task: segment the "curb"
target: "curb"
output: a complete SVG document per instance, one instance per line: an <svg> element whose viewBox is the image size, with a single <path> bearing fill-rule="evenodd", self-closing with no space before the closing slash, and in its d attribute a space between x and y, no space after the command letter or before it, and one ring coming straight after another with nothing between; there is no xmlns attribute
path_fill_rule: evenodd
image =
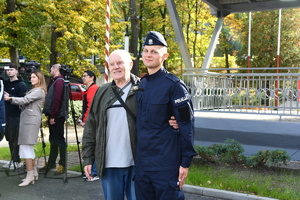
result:
<svg viewBox="0 0 300 200"><path fill-rule="evenodd" d="M195 186L185 184L182 189L186 192L199 195L212 197L224 199L233 200L278 200L278 199L263 197L252 195L234 192L222 190L208 188Z"/></svg>

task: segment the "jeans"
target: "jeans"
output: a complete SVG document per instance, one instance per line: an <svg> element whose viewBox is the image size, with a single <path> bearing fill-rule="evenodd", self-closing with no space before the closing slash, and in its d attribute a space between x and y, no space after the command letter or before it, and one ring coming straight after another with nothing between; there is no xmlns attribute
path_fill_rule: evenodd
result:
<svg viewBox="0 0 300 200"><path fill-rule="evenodd" d="M97 171L96 162L95 160L92 166L92 170L91 175L98 175Z"/></svg>
<svg viewBox="0 0 300 200"><path fill-rule="evenodd" d="M9 142L9 146L11 155L11 158L13 162L20 162L19 152L18 137L19 133L19 129L20 117L7 117L6 120L6 124L5 137L8 142Z"/></svg>
<svg viewBox="0 0 300 200"><path fill-rule="evenodd" d="M135 174L135 169L132 165L131 167L123 168L105 168L103 173L102 176L102 186L105 198L105 200L123 200L124 198L124 194L126 195L126 199L129 200L135 200L135 191L133 178Z"/></svg>
<svg viewBox="0 0 300 200"><path fill-rule="evenodd" d="M60 156L59 165L61 165L65 167L66 155L66 142L64 136L64 126L65 118L61 117L57 117L55 120L55 124L51 125L50 125L49 120L48 118L48 123L50 135L49 134L50 148L50 153L48 162L49 166L55 166L56 161L58 154L58 149L60 152Z"/></svg>

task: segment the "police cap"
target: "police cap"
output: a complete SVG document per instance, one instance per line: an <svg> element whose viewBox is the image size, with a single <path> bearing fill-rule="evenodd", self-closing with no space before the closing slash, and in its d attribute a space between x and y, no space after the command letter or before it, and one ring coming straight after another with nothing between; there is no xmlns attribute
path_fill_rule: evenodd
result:
<svg viewBox="0 0 300 200"><path fill-rule="evenodd" d="M145 46L147 45L149 46L156 45L168 47L166 42L162 34L158 32L154 31L150 31L147 36L144 44Z"/></svg>

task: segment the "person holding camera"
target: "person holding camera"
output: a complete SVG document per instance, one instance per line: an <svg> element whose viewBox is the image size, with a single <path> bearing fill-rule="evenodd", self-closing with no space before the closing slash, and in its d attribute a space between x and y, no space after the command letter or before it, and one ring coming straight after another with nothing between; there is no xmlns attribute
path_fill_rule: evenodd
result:
<svg viewBox="0 0 300 200"><path fill-rule="evenodd" d="M5 101L10 101L11 104L15 105L19 105L22 111L20 117L19 136L18 140L19 150L19 154L20 158L24 158L25 160L27 174L25 179L21 180L24 181L18 186L27 186L31 183L34 184L34 180L38 180L38 173L36 169L35 161L35 157L34 146L37 142L38 134L41 123L41 119L42 113L41 108L44 103L47 89L45 79L43 73L36 71L31 74L31 80L32 89L23 97L11 97L9 93L5 92L4 99L5 97Z"/></svg>
<svg viewBox="0 0 300 200"><path fill-rule="evenodd" d="M11 155L11 160L2 167L11 169L20 168L22 165L19 155L19 147L17 144L19 132L19 127L21 110L20 110L18 105L14 105L7 101L5 102L6 114L6 122L5 137L9 144L10 151ZM23 82L22 78L17 76L18 74L18 68L16 64L10 64L8 70L7 68L6 73L9 78L4 79L3 84L4 82L4 91L10 94L10 97L24 97L27 91L27 85Z"/></svg>
<svg viewBox="0 0 300 200"><path fill-rule="evenodd" d="M55 64L51 67L50 72L52 78L47 87L48 92L46 96L46 100L43 111L48 118L47 122L48 124L50 135L49 134L50 149L50 153L48 161L44 167L39 170L46 173L51 169L56 169L56 161L58 154L58 149L60 156L59 165L57 169L53 175L60 175L64 173L66 169L65 170L66 158L66 142L64 136L64 126L66 115L68 99L64 98L64 76L60 73L61 65L59 64Z"/></svg>
<svg viewBox="0 0 300 200"><path fill-rule="evenodd" d="M91 105L93 99L96 92L98 88L98 85L96 85L96 77L95 73L89 70L88 70L83 73L82 78L83 83L87 88L85 92L84 92L82 104L82 115L83 116L79 117L78 121L81 126L84 127L86 121ZM96 164L94 161L93 165L90 179L86 178L86 181L94 181L99 180L98 174L97 171Z"/></svg>

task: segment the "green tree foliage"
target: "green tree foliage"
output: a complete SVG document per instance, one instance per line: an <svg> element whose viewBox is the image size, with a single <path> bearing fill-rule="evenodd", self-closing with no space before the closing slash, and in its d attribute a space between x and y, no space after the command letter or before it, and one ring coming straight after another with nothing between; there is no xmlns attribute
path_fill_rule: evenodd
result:
<svg viewBox="0 0 300 200"><path fill-rule="evenodd" d="M224 19L223 27L220 34L219 39L219 43L216 50L215 55L215 56L220 57L225 57L225 63L224 60L221 62L225 64L225 68L235 67L235 63L234 65L230 64L230 56L236 56L236 54L241 48L240 42L241 38L240 36L244 28L242 19L245 17L245 14L231 14ZM221 67L222 65L223 64L219 65L216 67ZM228 73L230 73L229 70Z"/></svg>
<svg viewBox="0 0 300 200"><path fill-rule="evenodd" d="M274 10L272 11L264 11L252 13L251 47L251 67L275 67L276 65L277 48L278 30L278 22L279 10ZM300 22L300 9L284 9L282 13L280 47L280 67L289 67L298 66L299 61L299 56L298 56L300 48L299 40L300 38L299 30ZM247 52L248 44L247 46L248 39L245 33L243 40L244 44L241 51L237 54L238 56L238 64L243 67L247 67ZM248 19L244 21L245 27L249 26L248 25Z"/></svg>
<svg viewBox="0 0 300 200"><path fill-rule="evenodd" d="M95 1L91 0L61 0L57 1L43 0L38 1L26 0L19 2L15 0L0 0L0 57L10 58L12 53L12 47L18 50L19 54L26 56L27 60L35 60L41 63L44 72L48 72L49 65L55 61L72 66L75 75L79 76L87 69L98 71L95 66L91 64L91 57L96 56L95 65L105 65L106 9L106 0ZM178 42L171 21L165 0L122 0L118 1L111 1L110 42L110 52L119 48L124 48L124 36L126 31L130 36L130 52L140 65L139 73L146 72L140 60L144 39L147 33L152 30L160 31L165 37L168 43L170 56L165 65L169 71L178 75L182 73L184 68L180 53ZM207 50L216 20L210 13L209 6L202 1L186 0L176 0L175 2L189 51L195 67L201 67L205 55ZM277 45L277 33L278 11L253 12L252 37L252 43L251 47L253 56L252 67L275 67L275 61ZM237 56L239 66L246 67L247 61L247 40L248 14L242 14L230 15L225 18L224 25L219 41L216 56L224 57L225 67L231 67L230 61L233 56ZM299 61L297 54L299 50L299 9L282 10L281 62L281 66L296 66ZM7 13L8 7L13 11ZM134 73L138 74L135 68ZM14 7L7 6L14 5Z"/></svg>

